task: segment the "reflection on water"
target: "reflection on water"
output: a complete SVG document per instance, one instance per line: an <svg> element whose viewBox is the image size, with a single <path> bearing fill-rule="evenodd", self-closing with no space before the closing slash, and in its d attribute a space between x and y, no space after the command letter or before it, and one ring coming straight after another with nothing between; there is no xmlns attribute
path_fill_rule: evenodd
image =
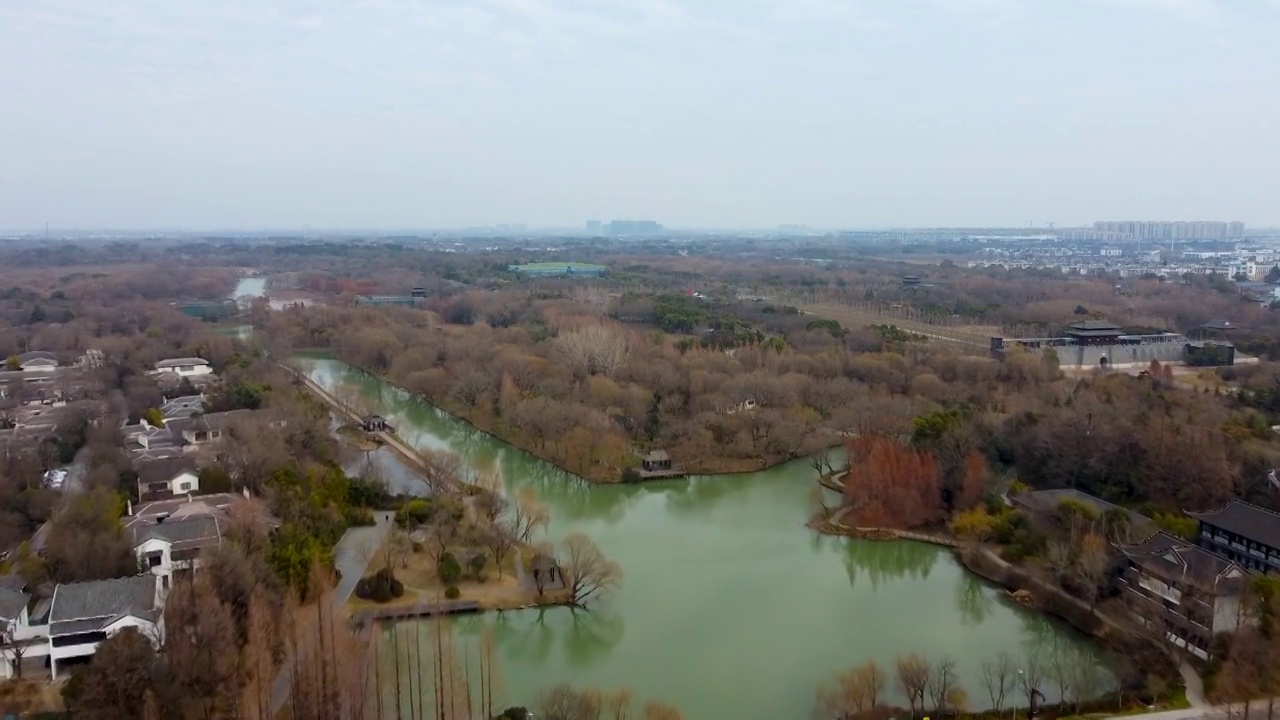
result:
<svg viewBox="0 0 1280 720"><path fill-rule="evenodd" d="M889 542L854 539L846 542L844 553L844 562L850 586L856 589L860 577L867 578L873 591L883 583L907 577L922 580L927 579L939 555L937 548L924 543L912 541Z"/></svg>
<svg viewBox="0 0 1280 720"><path fill-rule="evenodd" d="M975 705L980 707L980 665L1006 651L1018 660L1053 644L1093 652L1080 638L1049 619L1000 598L1002 593L965 571L946 550L921 543L857 541L816 535L804 527L816 472L804 460L753 474L702 477L642 484L593 487L375 379L330 359L299 362L321 385L356 388L415 448L456 451L470 467L499 472L509 491L531 489L550 507L553 521L544 538L552 541L577 530L590 536L625 569L624 586L605 604L586 614L563 608L496 613L452 621L460 643L492 629L510 703L531 703L540 689L562 682L603 689L630 687L638 698L660 698L676 704L691 719L773 720L809 714L816 683L836 670L872 659L890 667L896 654L916 651L935 659L947 654L961 661L958 669ZM429 634L420 623L402 623L395 632Z"/></svg>

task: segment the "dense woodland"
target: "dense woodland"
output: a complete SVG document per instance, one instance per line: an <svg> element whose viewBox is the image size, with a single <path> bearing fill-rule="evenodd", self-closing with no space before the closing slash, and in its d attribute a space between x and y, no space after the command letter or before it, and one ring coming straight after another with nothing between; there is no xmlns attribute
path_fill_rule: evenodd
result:
<svg viewBox="0 0 1280 720"><path fill-rule="evenodd" d="M270 361L298 350L327 350L590 480L633 481L643 452L662 448L687 472L744 471L841 447L815 464L833 478L850 459L840 506L857 523L891 527L952 527L958 535L996 541L1078 589L1089 586L1097 543L1116 539L1108 519L1091 518L1065 539L1040 534L990 503L995 487L1077 488L1151 515L1178 532L1183 511L1209 509L1237 496L1277 508L1268 474L1280 461L1274 425L1280 423L1280 315L1250 302L1217 278L1176 281L1067 278L1047 273L910 266L839 255L823 265L766 258L682 257L579 245L574 256L611 265L605 279L526 279L506 270L509 263L546 258L528 251L419 252L406 245L263 245L212 241L183 247L134 245L2 252L8 289L0 291L0 358L45 349L70 365L92 348L107 359L67 382L66 394L89 401L31 452L8 452L0 461L0 546L19 549L8 563L39 581L75 581L126 573L133 562L118 521L136 486L117 429L161 404L164 393L145 372L164 357L196 355L209 359L225 382L207 399L211 410L249 408L267 411L231 431L235 441L201 483L209 488L249 489L284 525L269 539L242 527L199 581L180 591L169 612L207 636L219 659L176 646L156 654L127 639L111 647L138 664L96 662L68 695L90 717L108 689L124 681L110 667L142 667L154 681L141 696L158 715L199 702L207 715L262 702L261 666L332 621L321 614L297 629L280 618L305 616L330 585L328 551L345 527L367 521L367 507L391 503L374 485L346 475L324 411ZM1063 373L1052 359L1016 352L1001 361L894 325L904 309L952 326L967 324L1025 334L1051 334L1079 318L1107 318L1132 329L1191 331L1213 318L1239 326L1231 340L1264 362L1187 376L1155 367L1142 376ZM323 303L274 312L257 302L239 320L255 327L254 345L241 344L221 326L181 314L173 302L226 299L245 267L269 274L273 285ZM44 470L78 459L89 469L83 492L69 498L39 483ZM883 322L845 324L807 308L856 303L886 309ZM314 688L303 684L297 702L330 703L344 668L319 667ZM426 289L418 308L355 305L358 293L404 293L411 285ZM1270 657L1265 634L1239 639L1228 666L1250 668ZM605 695L560 688L543 700L572 709L602 702ZM49 551L38 558L18 546L48 521ZM908 269L925 277L926 287L904 288L899 279ZM0 426L13 422L13 403L0 402ZM1271 590L1258 590L1257 607L1271 607ZM1223 677L1243 684L1242 669Z"/></svg>

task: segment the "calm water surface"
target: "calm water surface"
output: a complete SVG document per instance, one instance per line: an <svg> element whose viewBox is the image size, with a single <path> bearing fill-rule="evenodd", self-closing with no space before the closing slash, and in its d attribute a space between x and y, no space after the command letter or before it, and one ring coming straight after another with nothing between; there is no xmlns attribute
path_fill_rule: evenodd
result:
<svg viewBox="0 0 1280 720"><path fill-rule="evenodd" d="M229 299L238 300L243 296L259 297L265 294L266 278L262 277L244 277L239 280Z"/></svg>
<svg viewBox="0 0 1280 720"><path fill-rule="evenodd" d="M591 486L335 359L298 359L299 365L325 387L353 386L417 448L458 452L473 468L498 469L510 490L531 487L551 508L553 521L545 536L555 540L574 530L586 533L625 568L625 587L589 614L561 608L494 613L454 621L460 634L478 633L482 626L494 627L508 703L531 705L539 689L565 680L578 687L631 688L637 697L662 699L677 705L690 720L773 720L809 717L816 683L839 668L873 659L890 668L895 654L915 651L935 660L947 654L957 659L973 706L986 706L979 665L1005 650L1020 659L1054 644L1092 652L1084 639L1060 625L1005 600L1003 593L966 572L945 550L913 542L870 542L818 536L804 527L815 472L804 460L750 475L702 477L631 486ZM414 626L403 624L396 630L406 639Z"/></svg>

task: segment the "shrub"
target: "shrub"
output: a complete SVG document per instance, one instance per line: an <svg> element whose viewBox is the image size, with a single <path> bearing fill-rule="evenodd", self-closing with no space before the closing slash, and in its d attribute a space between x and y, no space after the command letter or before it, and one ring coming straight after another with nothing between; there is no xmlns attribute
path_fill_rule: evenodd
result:
<svg viewBox="0 0 1280 720"><path fill-rule="evenodd" d="M344 518L348 526L372 526L376 524L375 519L371 511L366 508L353 507L349 507L345 509Z"/></svg>
<svg viewBox="0 0 1280 720"><path fill-rule="evenodd" d="M620 478L622 483L635 483L641 480L640 472L635 467L628 467L623 470Z"/></svg>
<svg viewBox="0 0 1280 720"><path fill-rule="evenodd" d="M429 522L435 514L436 508L434 500L428 499L414 499L404 504L396 513L396 522L402 526L420 525Z"/></svg>
<svg viewBox="0 0 1280 720"><path fill-rule="evenodd" d="M487 558L482 551L471 556L468 561L468 568L473 576L479 579L479 576L483 571L487 563Z"/></svg>
<svg viewBox="0 0 1280 720"><path fill-rule="evenodd" d="M522 707L512 707L507 709L493 720L527 720L529 716L529 713L527 709Z"/></svg>
<svg viewBox="0 0 1280 720"><path fill-rule="evenodd" d="M355 595L359 598L367 600L372 598L372 578L361 578L357 583L354 590Z"/></svg>
<svg viewBox="0 0 1280 720"><path fill-rule="evenodd" d="M993 535L996 518L991 517L984 507L979 506L967 511L957 514L950 523L950 528L956 536L981 542L985 542Z"/></svg>
<svg viewBox="0 0 1280 720"><path fill-rule="evenodd" d="M381 568L374 575L362 578L356 584L355 593L359 598L381 603L387 602L394 598L402 597L404 593L404 585L394 577L394 573L391 568Z"/></svg>
<svg viewBox="0 0 1280 720"><path fill-rule="evenodd" d="M437 571L440 580L447 585L451 585L457 582L461 579L462 569L456 557L450 552L445 552L440 558Z"/></svg>
<svg viewBox="0 0 1280 720"><path fill-rule="evenodd" d="M451 585L446 588L445 595L446 598L452 600L456 599L460 597L460 592L459 588L455 585Z"/></svg>

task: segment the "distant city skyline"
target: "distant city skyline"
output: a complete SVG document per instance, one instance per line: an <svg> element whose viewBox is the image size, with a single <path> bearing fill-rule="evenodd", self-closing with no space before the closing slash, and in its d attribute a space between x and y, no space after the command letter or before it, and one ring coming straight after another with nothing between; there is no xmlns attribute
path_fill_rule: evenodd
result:
<svg viewBox="0 0 1280 720"><path fill-rule="evenodd" d="M1256 233L1280 233L1280 227L1255 226L1239 221L1194 220L1094 221L1075 224L938 226L922 225L885 226L823 226L800 223L782 223L766 226L711 225L707 226L669 226L655 220L589 220L575 224L539 225L515 222L482 223L453 226L419 226L321 227L315 226L237 227L74 227L0 228L0 238L6 234L39 235L110 233L141 234L210 234L320 233L329 234L356 233L394 234L399 233L444 233L487 230L500 234L576 234L624 236L648 236L684 232L823 233L846 232L975 231L989 230L1026 231L1039 235L1060 234L1066 239L1221 240L1241 239Z"/></svg>

